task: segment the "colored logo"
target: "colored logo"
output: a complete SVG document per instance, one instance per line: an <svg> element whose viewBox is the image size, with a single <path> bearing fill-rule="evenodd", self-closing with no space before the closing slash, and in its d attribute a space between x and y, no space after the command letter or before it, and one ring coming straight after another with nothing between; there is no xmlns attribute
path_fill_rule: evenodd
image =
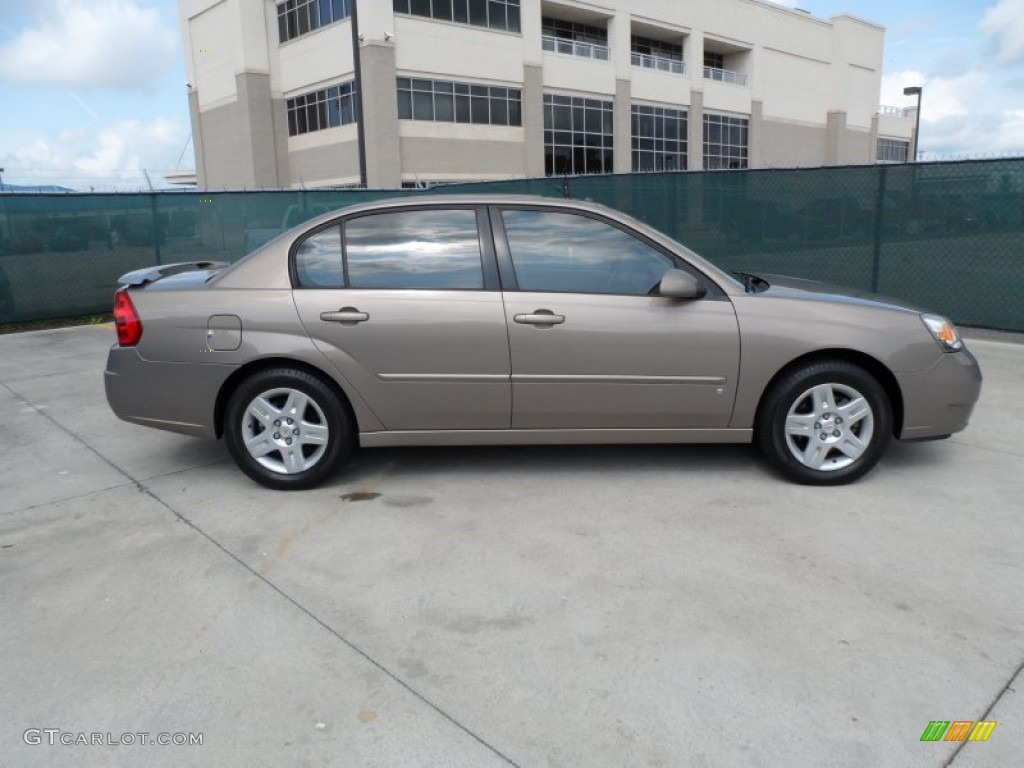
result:
<svg viewBox="0 0 1024 768"><path fill-rule="evenodd" d="M997 724L997 721L938 721L930 721L921 737L920 741L954 741L958 742L969 741L987 741Z"/></svg>

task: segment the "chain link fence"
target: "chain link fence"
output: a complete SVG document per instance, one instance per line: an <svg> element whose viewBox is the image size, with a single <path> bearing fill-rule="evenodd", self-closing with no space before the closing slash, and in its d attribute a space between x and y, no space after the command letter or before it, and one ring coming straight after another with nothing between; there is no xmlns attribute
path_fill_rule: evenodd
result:
<svg viewBox="0 0 1024 768"><path fill-rule="evenodd" d="M810 278L890 295L945 314L961 324L1024 332L1024 159L809 169L584 176L451 185L425 190L325 190L254 192L115 194L0 194L0 322L14 322L108 312L118 276L131 270L160 263L209 259L233 261L287 229L324 212L355 203L392 196L466 192L531 194L592 200L625 211L672 236L724 268Z"/></svg>

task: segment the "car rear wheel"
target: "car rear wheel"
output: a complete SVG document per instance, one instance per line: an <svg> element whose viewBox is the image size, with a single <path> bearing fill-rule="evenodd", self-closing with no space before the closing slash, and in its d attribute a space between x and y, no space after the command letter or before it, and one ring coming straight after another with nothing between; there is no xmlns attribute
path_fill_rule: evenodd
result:
<svg viewBox="0 0 1024 768"><path fill-rule="evenodd" d="M799 483L817 485L836 485L851 482L868 472L882 456L892 430L892 409L885 390L873 376L858 366L842 360L812 363L796 369L782 377L767 394L758 419L756 439L768 462L788 478Z"/></svg>
<svg viewBox="0 0 1024 768"><path fill-rule="evenodd" d="M245 380L231 396L226 413L225 437L230 453L241 470L263 486L281 490L296 490L312 488L323 482L350 453L354 441L350 415L334 391L320 379L304 371L282 368L262 371Z"/></svg>

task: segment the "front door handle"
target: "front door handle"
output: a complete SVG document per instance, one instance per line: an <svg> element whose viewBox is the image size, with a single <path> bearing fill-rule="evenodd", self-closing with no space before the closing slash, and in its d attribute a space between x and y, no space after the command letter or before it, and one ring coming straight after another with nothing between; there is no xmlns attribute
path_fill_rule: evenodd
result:
<svg viewBox="0 0 1024 768"><path fill-rule="evenodd" d="M565 317L562 315L556 315L552 311L545 309L539 309L530 314L521 314L515 315L513 319L516 323L532 325L542 327L551 327L565 322Z"/></svg>
<svg viewBox="0 0 1024 768"><path fill-rule="evenodd" d="M319 315L322 322L336 322L345 325L354 325L369 320L369 314L352 307L345 307L337 311L323 312Z"/></svg>

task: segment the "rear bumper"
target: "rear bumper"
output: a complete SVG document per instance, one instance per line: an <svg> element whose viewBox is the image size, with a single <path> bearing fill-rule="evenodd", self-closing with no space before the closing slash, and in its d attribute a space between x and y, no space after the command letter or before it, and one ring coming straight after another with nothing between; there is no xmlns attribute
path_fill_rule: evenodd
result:
<svg viewBox="0 0 1024 768"><path fill-rule="evenodd" d="M958 353L943 353L932 368L914 373L897 375L903 394L904 406L903 428L898 438L905 440L917 440L945 437L965 429L980 395L982 375L975 357L966 348Z"/></svg>
<svg viewBox="0 0 1024 768"><path fill-rule="evenodd" d="M104 377L107 400L114 413L123 420L141 425L200 437L215 438L215 407L217 395L225 381L237 367L233 365L152 362L143 359L135 348L114 345L110 350Z"/></svg>

